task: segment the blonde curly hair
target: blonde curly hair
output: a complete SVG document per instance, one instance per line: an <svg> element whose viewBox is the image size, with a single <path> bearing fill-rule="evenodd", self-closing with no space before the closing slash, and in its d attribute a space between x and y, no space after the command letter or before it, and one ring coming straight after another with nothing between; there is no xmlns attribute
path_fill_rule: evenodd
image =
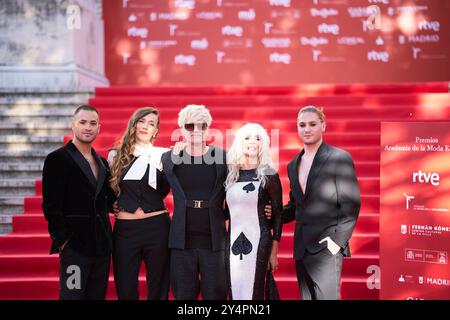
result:
<svg viewBox="0 0 450 320"><path fill-rule="evenodd" d="M186 123L196 122L198 123L202 122L206 123L209 128L212 122L212 118L208 109L203 105L199 105L191 104L188 105L179 112L178 119L178 124L180 128L183 128Z"/></svg>
<svg viewBox="0 0 450 320"><path fill-rule="evenodd" d="M258 157L257 178L261 181L261 185L264 187L267 179L266 175L273 171L273 164L270 151L270 140L266 130L261 125L254 123L247 123L236 131L233 143L227 153L227 158L228 174L225 183L226 190L228 190L232 185L236 183L239 178L239 171L245 163L245 156L243 148L244 139L248 134L255 133L260 137L262 143L259 152Z"/></svg>

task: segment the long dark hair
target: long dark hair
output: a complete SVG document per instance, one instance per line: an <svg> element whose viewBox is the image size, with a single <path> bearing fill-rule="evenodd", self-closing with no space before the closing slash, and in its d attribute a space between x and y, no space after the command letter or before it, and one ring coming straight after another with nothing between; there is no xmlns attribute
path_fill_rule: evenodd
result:
<svg viewBox="0 0 450 320"><path fill-rule="evenodd" d="M120 194L120 182L123 170L132 162L134 148L136 141L136 130L139 120L148 115L153 114L157 115L157 127L159 130L160 121L159 116L159 112L156 108L150 107L144 107L135 111L128 122L128 127L114 149L115 149L117 153L114 158L111 165L111 170L110 185L114 192L118 195ZM157 136L157 132L151 139L152 144L154 142Z"/></svg>

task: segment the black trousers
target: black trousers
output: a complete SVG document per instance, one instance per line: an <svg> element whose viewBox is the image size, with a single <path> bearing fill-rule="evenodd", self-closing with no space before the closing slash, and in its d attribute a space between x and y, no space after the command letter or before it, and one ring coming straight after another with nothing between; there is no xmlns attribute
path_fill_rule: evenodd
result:
<svg viewBox="0 0 450 320"><path fill-rule="evenodd" d="M69 242L60 255L60 279L59 300L104 300L106 296L110 267L110 262L111 258L109 255L105 256L86 256L79 253L72 249Z"/></svg>
<svg viewBox="0 0 450 320"><path fill-rule="evenodd" d="M203 300L225 300L227 296L227 284L226 275L225 250L215 251L204 249L171 249L171 285L175 300L197 300L200 292L201 292Z"/></svg>
<svg viewBox="0 0 450 320"><path fill-rule="evenodd" d="M295 260L297 277L300 290L303 300L340 300L340 284L343 260L343 256L341 252L334 255L326 248L314 254L306 252L302 260Z"/></svg>
<svg viewBox="0 0 450 320"><path fill-rule="evenodd" d="M139 271L143 260L146 266L147 300L167 300L169 293L169 263L170 255L168 247L168 239L170 224L170 218L168 214L160 214L160 215L138 220L116 220L114 228L113 261L114 276L117 295L119 300L139 300Z"/></svg>

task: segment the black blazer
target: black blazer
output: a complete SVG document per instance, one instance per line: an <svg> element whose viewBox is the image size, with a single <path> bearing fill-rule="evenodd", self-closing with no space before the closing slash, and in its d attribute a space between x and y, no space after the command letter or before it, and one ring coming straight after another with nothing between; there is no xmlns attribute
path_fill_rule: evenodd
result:
<svg viewBox="0 0 450 320"><path fill-rule="evenodd" d="M225 193L224 184L227 175L226 152L222 149L211 146L208 147L212 148L211 155L216 159L216 177L215 186L209 200L209 210L212 250L216 251L225 249L226 225L225 226L226 216L224 207ZM179 181L174 172L174 166L180 163L183 155L182 152L179 156L173 155L172 151L168 151L162 155L163 170L171 187L174 200L174 210L172 220L170 227L169 240L169 248L180 249L185 249L186 233L186 200L196 200L194 199L187 199Z"/></svg>
<svg viewBox="0 0 450 320"><path fill-rule="evenodd" d="M290 199L288 205L284 206L283 213L284 224L296 220L294 239L294 259L298 260L302 258L306 250L312 253L318 252L327 247L325 242L319 245L318 241L328 236L341 247L344 256L350 256L349 241L356 223L360 208L360 191L351 155L344 150L322 143L313 161L307 181L305 194L303 194L298 178L298 165L304 150L298 154L294 158L288 165L288 174L290 182Z"/></svg>
<svg viewBox="0 0 450 320"><path fill-rule="evenodd" d="M108 213L112 211L112 204L115 200L114 192L108 187L110 174L107 161L101 157L92 148L92 153L99 166L99 174L98 181L96 181L89 164L71 141L64 146L52 152L45 159L43 170L43 201L42 208L47 221L49 233L52 239L50 254L58 252L60 246L68 240L67 245L82 254L92 256L110 255L112 246L112 230Z"/></svg>

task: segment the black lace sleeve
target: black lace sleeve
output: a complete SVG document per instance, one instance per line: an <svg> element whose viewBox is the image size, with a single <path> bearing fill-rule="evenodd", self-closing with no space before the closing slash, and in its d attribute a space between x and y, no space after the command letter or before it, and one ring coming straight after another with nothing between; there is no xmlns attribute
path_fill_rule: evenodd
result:
<svg viewBox="0 0 450 320"><path fill-rule="evenodd" d="M266 187L271 201L272 211L272 215L271 213L272 218L273 234L272 239L280 242L282 231L283 222L282 219L283 208L282 197L282 185L279 176L276 172L275 174L267 176L267 183Z"/></svg>

